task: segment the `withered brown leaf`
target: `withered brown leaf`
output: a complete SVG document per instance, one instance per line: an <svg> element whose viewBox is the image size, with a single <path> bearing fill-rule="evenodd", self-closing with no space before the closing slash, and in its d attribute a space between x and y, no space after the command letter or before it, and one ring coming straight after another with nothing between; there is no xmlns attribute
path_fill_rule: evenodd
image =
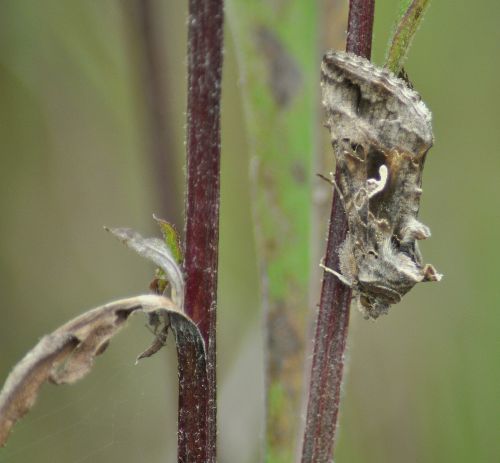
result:
<svg viewBox="0 0 500 463"><path fill-rule="evenodd" d="M137 312L144 312L151 322L157 320L152 326L156 331L157 337L153 343L138 359L153 355L163 344L158 347L159 339L164 341L169 328L173 331L179 349L189 343L197 353L196 357L198 364L195 368L202 373L202 377L206 376L205 351L203 339L196 325L167 297L155 295L143 295L115 301L82 314L42 338L36 346L17 364L8 377L0 393L0 446L4 445L12 427L34 404L40 388L46 381L55 384L69 384L81 379L91 370L95 357L103 353L112 337L122 329L130 315Z"/></svg>

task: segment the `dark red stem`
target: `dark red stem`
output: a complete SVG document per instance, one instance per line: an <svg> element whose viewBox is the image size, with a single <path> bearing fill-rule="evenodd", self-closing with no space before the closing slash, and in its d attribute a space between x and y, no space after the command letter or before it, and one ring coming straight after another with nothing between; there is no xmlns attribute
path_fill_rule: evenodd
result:
<svg viewBox="0 0 500 463"><path fill-rule="evenodd" d="M330 273L324 272L320 303L318 313L314 345L308 404L302 456L302 463L325 463L333 461L333 456L342 382L345 350L348 331L351 290ZM371 53L371 42L374 13L374 0L350 0L350 7L346 50L369 58ZM348 229L347 223L341 199L335 194L333 199L325 260L325 265L340 272L338 249L345 239ZM339 183L339 170L335 174L335 180Z"/></svg>
<svg viewBox="0 0 500 463"><path fill-rule="evenodd" d="M375 4L375 0L350 0L348 23L348 28L346 44L346 51L351 52L357 55L370 59L371 55L372 38L374 14Z"/></svg>
<svg viewBox="0 0 500 463"><path fill-rule="evenodd" d="M179 381L179 462L216 463L216 313L219 211L220 141L220 105L222 66L223 26L223 0L190 0L188 24L188 91L187 114L187 177L185 255L185 274L186 280L185 305L188 315L197 323L205 342L207 354L207 386L183 381L182 377Z"/></svg>

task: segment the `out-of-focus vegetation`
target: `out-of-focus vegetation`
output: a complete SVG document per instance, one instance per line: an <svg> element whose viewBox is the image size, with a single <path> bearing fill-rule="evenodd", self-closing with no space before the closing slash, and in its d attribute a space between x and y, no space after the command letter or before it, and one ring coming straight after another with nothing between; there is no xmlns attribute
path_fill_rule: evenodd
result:
<svg viewBox="0 0 500 463"><path fill-rule="evenodd" d="M237 51L238 67L242 80L241 89L251 168L252 206L259 274L263 312L265 363L265 454L267 463L284 463L293 460L302 425L300 418L304 393L304 365L309 343L305 340L309 334L309 298L312 216L313 206L313 168L316 157L318 128L317 111L318 70L316 53L311 53L318 44L318 5L302 2L291 2L278 8L271 3L256 4L245 0L231 0L227 7L229 29Z"/></svg>
<svg viewBox="0 0 500 463"><path fill-rule="evenodd" d="M389 315L374 323L365 322L353 307L348 364L336 461L353 463L497 461L500 457L498 389L499 368L497 267L500 256L497 240L500 223L497 143L499 87L497 81L500 34L496 23L500 7L494 0L473 4L443 0L433 2L415 39L405 66L411 79L433 112L436 143L426 163L420 218L433 230L433 237L422 245L424 257L446 275L440 284L417 286ZM6 0L0 4L0 213L0 378L4 378L12 366L45 333L84 310L113 299L144 292L154 271L102 232L102 225L131 226L147 235L158 231L150 216L161 209L150 161L135 37L124 2L108 0L82 2ZM73 387L45 387L34 410L17 425L7 447L0 451L0 462L175 462L176 378L172 343L167 360L163 353L134 366L135 356L148 344L151 335L139 320L118 338L87 379ZM223 129L219 331L219 386L220 462L257 462L263 407L262 350L259 301L248 188L248 160L234 49L228 29L223 95ZM155 1L155 20L161 42L167 93L165 102L174 139L170 166L182 186L185 86L185 8L180 1ZM377 3L373 60L380 64L397 10L397 0ZM182 190L171 192L181 208Z"/></svg>

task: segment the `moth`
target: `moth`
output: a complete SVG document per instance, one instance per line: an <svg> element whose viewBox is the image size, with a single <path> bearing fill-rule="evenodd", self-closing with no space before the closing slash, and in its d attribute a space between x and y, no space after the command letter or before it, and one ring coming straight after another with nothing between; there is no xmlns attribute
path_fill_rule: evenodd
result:
<svg viewBox="0 0 500 463"><path fill-rule="evenodd" d="M374 319L388 312L389 306L398 302L417 282L441 280L441 276L431 264L423 264L417 241L430 237L430 229L417 219L421 194L422 173L426 156L433 143L431 114L419 95L407 83L388 71L377 67L365 59L349 53L330 51L324 57L321 69L322 102L327 114L326 127L330 129L331 141L340 175L338 184L332 181L344 205L349 229L347 237L339 250L340 273L326 268L352 289L366 317Z"/></svg>

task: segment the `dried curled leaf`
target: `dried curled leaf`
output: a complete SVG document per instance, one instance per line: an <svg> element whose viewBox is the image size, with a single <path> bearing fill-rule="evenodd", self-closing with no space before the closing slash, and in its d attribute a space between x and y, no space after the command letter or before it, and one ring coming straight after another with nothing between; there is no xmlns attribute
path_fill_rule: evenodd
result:
<svg viewBox="0 0 500 463"><path fill-rule="evenodd" d="M152 355L163 346L169 327L174 333L178 350L187 349L194 351L193 380L202 382L206 381L206 360L204 342L196 325L178 307L172 300L163 296L153 295L143 295L113 302L89 311L75 318L48 335L44 336L36 346L17 364L8 377L0 394L0 446L4 445L12 427L34 404L40 388L45 381L57 384L72 383L80 379L90 371L96 356L104 352L111 338L120 331L131 314L138 312L145 313L157 336L153 343L138 359Z"/></svg>
<svg viewBox="0 0 500 463"><path fill-rule="evenodd" d="M144 238L138 233L131 229L125 228L112 228L114 229L104 228L110 232L128 247L132 249L142 256L153 262L161 268L165 273L166 277L170 284L172 289L171 297L178 307L183 311L184 303L184 280L181 268L178 264L176 257L174 256L165 242L158 238Z"/></svg>

